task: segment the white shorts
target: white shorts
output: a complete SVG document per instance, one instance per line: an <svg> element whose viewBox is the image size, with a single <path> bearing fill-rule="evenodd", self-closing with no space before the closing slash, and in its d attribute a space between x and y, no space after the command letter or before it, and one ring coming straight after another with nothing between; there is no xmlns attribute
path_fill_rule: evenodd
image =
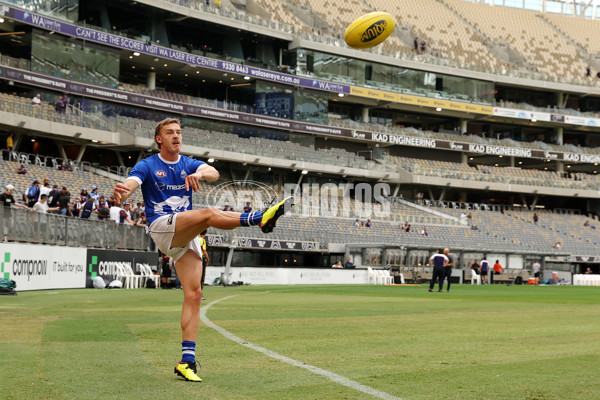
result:
<svg viewBox="0 0 600 400"><path fill-rule="evenodd" d="M171 248L171 243L175 233L177 213L169 215L165 215L158 218L149 226L148 231L159 250L169 257L173 258L174 263L185 254L189 248L192 250L202 258L202 252L200 243L197 237L192 240L184 247L179 247Z"/></svg>

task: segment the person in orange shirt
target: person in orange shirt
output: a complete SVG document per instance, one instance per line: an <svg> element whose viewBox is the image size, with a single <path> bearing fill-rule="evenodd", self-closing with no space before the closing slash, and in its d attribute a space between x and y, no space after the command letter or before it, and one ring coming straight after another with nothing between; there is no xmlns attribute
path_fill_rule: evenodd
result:
<svg viewBox="0 0 600 400"><path fill-rule="evenodd" d="M497 259L493 267L494 271L493 275L498 275L502 274L503 268ZM492 280L493 278L493 276L492 275ZM492 282L493 284L493 281Z"/></svg>

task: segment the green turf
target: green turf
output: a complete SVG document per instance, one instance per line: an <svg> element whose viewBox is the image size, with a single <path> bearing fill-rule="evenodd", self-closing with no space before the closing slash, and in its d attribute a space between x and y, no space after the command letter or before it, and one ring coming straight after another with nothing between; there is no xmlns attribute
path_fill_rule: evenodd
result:
<svg viewBox="0 0 600 400"><path fill-rule="evenodd" d="M229 297L211 306L206 315L212 322L245 340L282 355L343 376L361 384L403 399L600 399L600 287L469 286L455 285L451 293L428 293L425 286L283 286L207 287L207 303ZM201 385L182 381L171 372L180 355L180 315L182 292L173 290L90 290L30 291L0 298L0 339L3 365L0 369L0 399L363 399L374 398L309 371L266 356L229 340L204 324L200 324L198 358L203 364Z"/></svg>

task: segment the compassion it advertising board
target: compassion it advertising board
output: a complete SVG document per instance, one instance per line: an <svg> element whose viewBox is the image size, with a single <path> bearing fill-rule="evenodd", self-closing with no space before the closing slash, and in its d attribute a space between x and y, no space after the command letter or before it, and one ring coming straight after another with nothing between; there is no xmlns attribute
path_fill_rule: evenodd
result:
<svg viewBox="0 0 600 400"><path fill-rule="evenodd" d="M85 277L85 282L83 287L93 288L92 281L96 276L101 276L107 284L117 277L117 264L123 264L130 266L135 273L140 274L139 264L147 264L154 269L158 264L158 252L128 251L87 249L87 255Z"/></svg>
<svg viewBox="0 0 600 400"><path fill-rule="evenodd" d="M86 276L85 266L87 248L57 247L26 244L2 244L0 246L0 277L16 281L18 291L71 288L85 288Z"/></svg>

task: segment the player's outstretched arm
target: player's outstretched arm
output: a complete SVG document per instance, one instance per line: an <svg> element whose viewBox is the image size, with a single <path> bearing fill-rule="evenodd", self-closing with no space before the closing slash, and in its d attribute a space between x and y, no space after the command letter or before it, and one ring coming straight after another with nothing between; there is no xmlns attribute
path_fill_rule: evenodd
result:
<svg viewBox="0 0 600 400"><path fill-rule="evenodd" d="M127 179L125 182L117 184L114 189L113 196L115 200L119 202L123 202L127 200L139 186L138 182L132 179Z"/></svg>
<svg viewBox="0 0 600 400"><path fill-rule="evenodd" d="M218 180L220 176L219 172L213 167L208 165L204 165L196 172L186 177L185 182L185 186L186 190L192 189L196 193L199 189L199 180L205 180L211 182Z"/></svg>

